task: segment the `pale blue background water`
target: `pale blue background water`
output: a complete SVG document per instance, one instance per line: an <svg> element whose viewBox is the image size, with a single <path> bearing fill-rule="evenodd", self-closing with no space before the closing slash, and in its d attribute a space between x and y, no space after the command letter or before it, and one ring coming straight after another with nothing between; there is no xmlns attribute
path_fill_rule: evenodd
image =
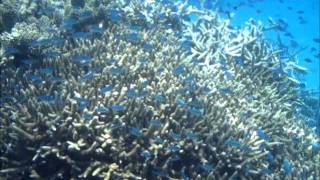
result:
<svg viewBox="0 0 320 180"><path fill-rule="evenodd" d="M231 21L232 26L237 26L242 27L248 19L252 18L257 21L260 21L265 24L268 24L268 18L270 17L276 21L280 19L284 20L288 24L287 31L292 34L293 38L290 38L284 35L284 33L280 33L283 43L294 49L299 49L302 47L307 47L307 49L298 54L299 64L304 67L308 68L308 74L300 77L301 82L306 82L306 89L319 91L319 81L320 57L316 58L315 55L319 53L320 49L320 44L313 41L314 38L319 38L320 34L319 21L319 0L241 0L243 1L235 0L218 0L216 6L217 7L208 6L208 8L214 8L218 7L222 11L222 16L227 17L225 12L235 13ZM271 39L276 40L277 36L275 32L270 32L265 35ZM199 5L199 0L189 0L190 4L197 6ZM304 19L306 23L300 24L299 15ZM310 58L312 62L308 63L303 59ZM312 53L309 49L313 47L317 50ZM298 46L292 46L292 43L296 42ZM216 2L213 0L205 0L208 2ZM301 15L296 11L304 11Z"/></svg>

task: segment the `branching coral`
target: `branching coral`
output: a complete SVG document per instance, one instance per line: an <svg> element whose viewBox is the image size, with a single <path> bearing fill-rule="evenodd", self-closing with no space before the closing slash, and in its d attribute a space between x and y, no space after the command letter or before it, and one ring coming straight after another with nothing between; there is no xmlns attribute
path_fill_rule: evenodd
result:
<svg viewBox="0 0 320 180"><path fill-rule="evenodd" d="M221 20L215 12L194 9L182 4L164 4L153 2L132 1L128 2L119 0L105 3L99 7L95 7L95 3L88 3L85 8L103 10L89 13L74 22L68 14L59 32L64 39L39 39L31 48L31 52L48 55L19 66L7 66L2 70L1 87L2 91L0 115L1 119L1 151L0 174L9 179L32 178L75 179L79 178L116 179L221 179L234 178L251 179L270 178L319 177L319 151L315 151L319 142L313 131L296 119L295 108L301 103L294 88L296 84L290 80L287 74L276 71L279 66L278 51L270 46L262 37L262 25L249 24L244 30L233 30L228 28L228 22ZM183 18L192 12L200 14L199 19L192 24Z"/></svg>

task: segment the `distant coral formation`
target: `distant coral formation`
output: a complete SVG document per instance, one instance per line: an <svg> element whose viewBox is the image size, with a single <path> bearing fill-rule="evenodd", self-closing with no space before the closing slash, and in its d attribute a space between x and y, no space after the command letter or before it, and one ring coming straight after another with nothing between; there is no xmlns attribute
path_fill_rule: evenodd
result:
<svg viewBox="0 0 320 180"><path fill-rule="evenodd" d="M320 177L320 156L319 137L299 117L299 108L303 102L299 97L297 87L300 83L286 73L289 68L304 69L287 60L282 60L282 51L274 47L263 38L263 25L251 22L244 29L231 29L227 20L220 19L215 11L191 7L185 2L127 0L79 1L40 1L31 0L18 3L12 9L16 23L8 31L6 23L8 16L1 16L1 48L0 155L0 176L6 179L192 179L280 179ZM0 7L5 9L10 4L8 0ZM190 15L197 16L197 20L190 21Z"/></svg>

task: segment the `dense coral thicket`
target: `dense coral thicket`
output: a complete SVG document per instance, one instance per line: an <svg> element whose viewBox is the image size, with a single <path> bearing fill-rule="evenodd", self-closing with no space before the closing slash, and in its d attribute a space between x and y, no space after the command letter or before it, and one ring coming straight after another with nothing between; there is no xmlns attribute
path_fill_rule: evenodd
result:
<svg viewBox="0 0 320 180"><path fill-rule="evenodd" d="M238 178L244 179L310 177L319 177L319 141L313 131L300 121L297 114L301 102L295 89L297 81L286 74L287 69L298 66L281 61L281 52L264 40L262 25L250 23L243 29L236 30L229 27L228 21L220 19L215 12L196 9L182 3L116 0L112 1L96 1L44 2L35 10L27 11L28 21L17 22L10 31L1 34L1 53L0 164L0 175L7 179L89 179L163 179L167 178L182 179L215 179ZM191 23L188 16L193 12L199 18ZM22 26L29 30L24 32Z"/></svg>

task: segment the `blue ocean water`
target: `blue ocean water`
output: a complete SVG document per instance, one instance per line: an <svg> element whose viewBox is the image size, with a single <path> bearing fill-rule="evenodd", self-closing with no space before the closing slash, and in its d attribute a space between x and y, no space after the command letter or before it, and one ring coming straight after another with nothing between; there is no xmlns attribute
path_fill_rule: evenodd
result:
<svg viewBox="0 0 320 180"><path fill-rule="evenodd" d="M315 92L319 92L320 86L320 45L319 41L320 33L320 16L319 12L320 4L320 0L238 0L204 0L205 7L218 10L223 18L230 19L232 26L242 28L251 19L257 22L260 22L266 25L269 24L271 18L275 22L281 22L283 25L283 29L278 29L266 32L265 35L271 41L278 42L278 38L279 36L283 44L295 54L298 60L298 64L308 69L307 74L297 75L297 78L306 85L306 89ZM189 3L195 6L200 6L202 1L198 0L189 0Z"/></svg>
<svg viewBox="0 0 320 180"><path fill-rule="evenodd" d="M164 0L45 0L0 0L0 88L0 179L156 179L296 179L317 179L320 175L320 116L319 75L319 0L302 1L296 0L186 0L182 1Z"/></svg>

